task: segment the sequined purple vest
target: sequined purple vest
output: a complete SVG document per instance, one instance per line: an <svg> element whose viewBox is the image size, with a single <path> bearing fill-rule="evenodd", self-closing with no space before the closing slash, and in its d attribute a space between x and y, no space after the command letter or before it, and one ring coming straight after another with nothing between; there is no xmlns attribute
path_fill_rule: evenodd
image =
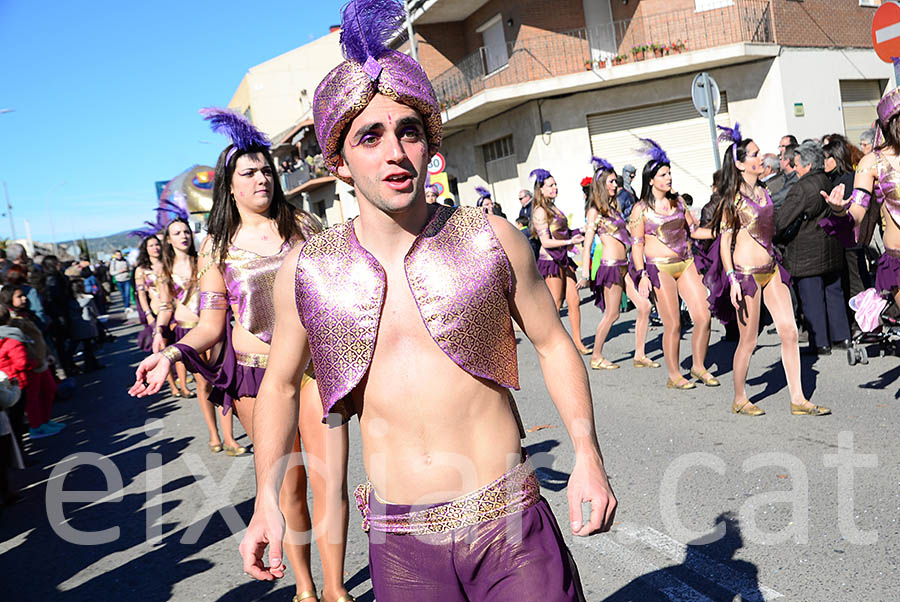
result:
<svg viewBox="0 0 900 602"><path fill-rule="evenodd" d="M440 349L467 373L492 381L504 387L518 389L517 355L508 301L512 285L510 264L484 213L478 209L440 207L413 243L404 260L406 275L426 328ZM374 351L386 288L386 274L379 262L358 243L351 220L310 238L298 256L296 299L301 321L307 330L318 387L325 413L338 412L346 418L352 414L349 395L367 372Z"/></svg>

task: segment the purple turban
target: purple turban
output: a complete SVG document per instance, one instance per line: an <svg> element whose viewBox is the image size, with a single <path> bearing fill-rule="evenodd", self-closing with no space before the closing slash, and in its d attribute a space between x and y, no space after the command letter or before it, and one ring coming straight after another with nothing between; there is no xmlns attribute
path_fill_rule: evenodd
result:
<svg viewBox="0 0 900 602"><path fill-rule="evenodd" d="M409 56L387 47L387 42L403 25L405 18L404 6L396 0L352 0L342 11L341 46L346 60L330 72L317 87L314 97L313 113L316 133L327 168L336 175L337 162L347 126L371 101L376 94L381 94L418 111L424 120L430 156L439 151L442 135L442 123L439 106L432 86L421 66Z"/></svg>

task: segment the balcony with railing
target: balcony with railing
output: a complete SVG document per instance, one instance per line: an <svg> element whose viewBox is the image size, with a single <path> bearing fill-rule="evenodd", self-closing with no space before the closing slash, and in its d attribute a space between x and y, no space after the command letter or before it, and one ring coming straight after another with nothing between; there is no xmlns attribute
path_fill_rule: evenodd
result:
<svg viewBox="0 0 900 602"><path fill-rule="evenodd" d="M699 12L688 9L612 22L599 28L583 29L524 37L494 48L483 46L432 80L441 107L446 110L488 89L552 78L597 69L602 69L683 53L740 43L775 44L775 39L770 0L736 0L732 6Z"/></svg>

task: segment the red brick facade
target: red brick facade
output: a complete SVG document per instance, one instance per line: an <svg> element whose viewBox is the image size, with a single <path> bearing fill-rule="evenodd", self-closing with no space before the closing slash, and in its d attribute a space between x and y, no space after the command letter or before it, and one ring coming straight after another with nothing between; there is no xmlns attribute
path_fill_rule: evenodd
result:
<svg viewBox="0 0 900 602"><path fill-rule="evenodd" d="M871 29L875 8L859 6L859 0L805 0L801 2L786 0L774 0L774 10L776 37L778 43L785 46L818 47L849 47L872 48Z"/></svg>

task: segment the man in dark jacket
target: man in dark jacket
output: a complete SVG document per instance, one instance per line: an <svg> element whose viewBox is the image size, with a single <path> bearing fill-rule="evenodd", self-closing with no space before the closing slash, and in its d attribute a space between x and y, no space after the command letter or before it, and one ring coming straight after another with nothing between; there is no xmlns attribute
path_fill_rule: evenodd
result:
<svg viewBox="0 0 900 602"><path fill-rule="evenodd" d="M811 347L819 354L830 354L832 342L844 347L849 343L850 331L845 305L841 277L844 259L843 247L838 241L824 232L817 223L830 212L821 192L831 192L831 181L824 171L824 156L822 148L817 142L806 142L798 147L794 162L798 179L791 188L784 202L775 212L775 228L778 233L783 233L798 219L802 220L795 237L786 243L784 264L795 283L801 306L808 323Z"/></svg>

